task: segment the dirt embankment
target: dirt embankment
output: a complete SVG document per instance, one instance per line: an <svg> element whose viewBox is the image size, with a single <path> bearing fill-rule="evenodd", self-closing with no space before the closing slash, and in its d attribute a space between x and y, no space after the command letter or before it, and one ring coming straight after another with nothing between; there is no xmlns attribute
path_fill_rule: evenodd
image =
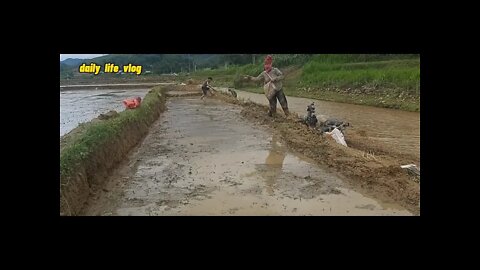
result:
<svg viewBox="0 0 480 270"><path fill-rule="evenodd" d="M88 198L91 191L101 186L104 181L119 162L123 160L132 148L139 143L148 132L150 126L165 108L165 93L168 87L156 87L149 92L138 109L125 111L118 114L104 115L78 127L61 138L60 165L60 215L77 215Z"/></svg>
<svg viewBox="0 0 480 270"><path fill-rule="evenodd" d="M179 84L166 93L167 97L181 97L198 96L202 96L201 85L199 82L195 82L192 80L187 82L189 84Z"/></svg>
<svg viewBox="0 0 480 270"><path fill-rule="evenodd" d="M391 152L369 141L362 132L354 133L346 133L347 148L338 144L328 136L321 136L303 124L296 121L299 116L295 115L291 118L285 118L280 111L274 119L267 116L268 107L250 102L243 102L219 92L215 98L243 106L242 114L247 118L270 127L284 139L292 150L299 152L321 164L325 164L348 178L348 183L362 192L369 194L386 202L398 203L416 215L420 214L420 185L399 167L405 165L412 157Z"/></svg>

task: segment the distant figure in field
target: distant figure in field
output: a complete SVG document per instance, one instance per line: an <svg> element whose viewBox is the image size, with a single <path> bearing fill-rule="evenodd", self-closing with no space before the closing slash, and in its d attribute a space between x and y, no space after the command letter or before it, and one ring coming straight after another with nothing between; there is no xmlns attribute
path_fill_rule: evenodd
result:
<svg viewBox="0 0 480 270"><path fill-rule="evenodd" d="M202 91L203 93L201 97L202 101L207 95L209 91L211 95L213 95L211 83L213 81L212 77L208 77L208 79L203 83L202 87Z"/></svg>

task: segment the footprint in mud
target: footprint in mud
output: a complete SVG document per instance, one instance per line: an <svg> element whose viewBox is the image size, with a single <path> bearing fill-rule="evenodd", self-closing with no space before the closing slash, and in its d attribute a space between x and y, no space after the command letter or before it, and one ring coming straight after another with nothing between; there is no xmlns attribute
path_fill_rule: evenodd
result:
<svg viewBox="0 0 480 270"><path fill-rule="evenodd" d="M228 184L229 186L233 186L242 185L242 183L234 181L231 178L227 177L226 178L220 181L220 182Z"/></svg>
<svg viewBox="0 0 480 270"><path fill-rule="evenodd" d="M341 194L343 193L339 190L340 189L335 188L330 188L328 192L328 193L333 194L338 194L336 195Z"/></svg>
<svg viewBox="0 0 480 270"><path fill-rule="evenodd" d="M370 204L365 204L367 205L358 205L354 207L356 208L363 209L374 210L376 207L374 205Z"/></svg>
<svg viewBox="0 0 480 270"><path fill-rule="evenodd" d="M158 206L164 206L168 204L168 201L164 200L160 200L162 201L157 201L155 204Z"/></svg>
<svg viewBox="0 0 480 270"><path fill-rule="evenodd" d="M145 204L145 201L143 199L137 198L127 198L126 200L130 206L137 206L135 207L141 206Z"/></svg>
<svg viewBox="0 0 480 270"><path fill-rule="evenodd" d="M228 210L228 212L229 214L233 214L237 212L239 209L240 208L232 208Z"/></svg>

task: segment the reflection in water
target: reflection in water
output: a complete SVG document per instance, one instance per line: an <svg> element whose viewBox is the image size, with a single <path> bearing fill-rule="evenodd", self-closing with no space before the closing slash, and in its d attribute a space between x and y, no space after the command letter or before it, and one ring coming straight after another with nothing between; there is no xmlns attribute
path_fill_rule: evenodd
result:
<svg viewBox="0 0 480 270"><path fill-rule="evenodd" d="M282 173L282 168L284 160L287 154L285 148L279 141L279 136L273 135L268 156L266 157L265 164L257 165L257 170L259 171L259 175L265 179L266 186L266 190L269 195L273 195L274 191L274 187L273 186L275 181Z"/></svg>

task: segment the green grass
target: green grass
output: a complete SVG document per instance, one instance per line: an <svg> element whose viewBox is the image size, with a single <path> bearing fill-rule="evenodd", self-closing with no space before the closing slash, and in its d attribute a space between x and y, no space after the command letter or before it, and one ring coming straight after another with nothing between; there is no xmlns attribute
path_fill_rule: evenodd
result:
<svg viewBox="0 0 480 270"><path fill-rule="evenodd" d="M412 94L419 94L420 88L420 75L419 60L394 60L390 61L371 62L355 63L333 64L311 61L304 66L301 78L301 84L305 86L330 87L350 88L353 87L370 86L384 88L400 88L405 90Z"/></svg>
<svg viewBox="0 0 480 270"><path fill-rule="evenodd" d="M405 59L418 59L420 55L414 54L318 54L313 56L311 60L315 62L327 63L331 64L346 63L369 62L380 61L396 60Z"/></svg>
<svg viewBox="0 0 480 270"><path fill-rule="evenodd" d="M220 86L235 87L235 81L239 80L241 76L245 75L256 76L263 71L263 67L261 65L257 65L249 64L251 65L237 66L229 66L226 70L225 68L209 70L200 70L185 77L188 78L192 78L200 80L203 80L209 77L213 78L216 85Z"/></svg>

